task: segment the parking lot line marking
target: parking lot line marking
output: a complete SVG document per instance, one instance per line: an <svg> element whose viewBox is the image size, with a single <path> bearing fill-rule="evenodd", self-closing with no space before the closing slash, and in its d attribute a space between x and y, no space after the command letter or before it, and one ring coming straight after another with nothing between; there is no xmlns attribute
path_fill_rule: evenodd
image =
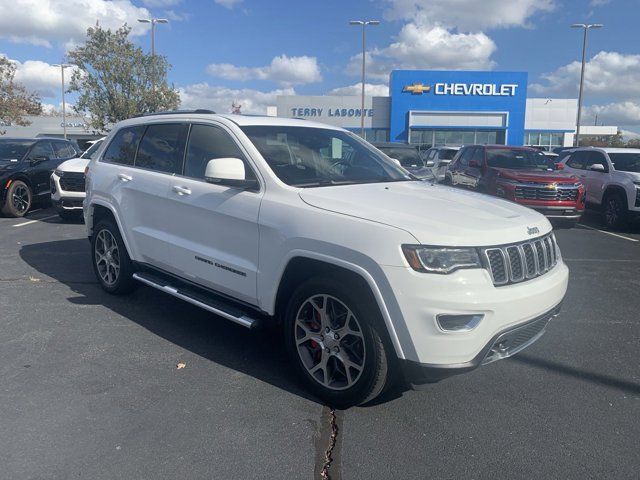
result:
<svg viewBox="0 0 640 480"><path fill-rule="evenodd" d="M38 219L32 220L18 224L12 225L14 227L19 227L24 226L42 221L55 218L57 217L57 215L53 215L51 216L50 216Z"/></svg>
<svg viewBox="0 0 640 480"><path fill-rule="evenodd" d="M582 227L588 229L597 231L602 233L633 242L639 242L639 240L634 238L628 237L622 235L607 231L602 230L582 224L578 224L579 227Z"/></svg>

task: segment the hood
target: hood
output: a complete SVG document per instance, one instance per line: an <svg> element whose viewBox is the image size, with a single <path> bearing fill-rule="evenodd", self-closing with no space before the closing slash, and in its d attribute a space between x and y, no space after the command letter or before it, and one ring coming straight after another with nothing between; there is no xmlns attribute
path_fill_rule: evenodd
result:
<svg viewBox="0 0 640 480"><path fill-rule="evenodd" d="M84 173L85 169L88 165L90 160L82 158L75 158L66 161L60 164L57 169L62 171L69 172L80 172Z"/></svg>
<svg viewBox="0 0 640 480"><path fill-rule="evenodd" d="M540 235L551 231L551 226L544 216L532 210L514 203L486 195L425 182L414 181L311 188L301 190L299 194L304 202L314 207L395 227L410 232L420 244L447 246L483 246L498 245L522 241L529 238L528 228L537 227Z"/></svg>
<svg viewBox="0 0 640 480"><path fill-rule="evenodd" d="M506 178L522 182L546 182L569 183L574 183L580 180L578 177L558 170L547 171L515 169L497 168L492 168L498 173L500 177Z"/></svg>

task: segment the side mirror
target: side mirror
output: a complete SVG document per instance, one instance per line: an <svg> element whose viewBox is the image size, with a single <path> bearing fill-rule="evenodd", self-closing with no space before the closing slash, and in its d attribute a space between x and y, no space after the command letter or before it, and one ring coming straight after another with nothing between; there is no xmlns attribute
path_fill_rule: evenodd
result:
<svg viewBox="0 0 640 480"><path fill-rule="evenodd" d="M216 158L208 161L205 171L205 182L244 189L248 189L257 187L258 183L255 179L249 180L245 179L245 166L243 161L238 158Z"/></svg>
<svg viewBox="0 0 640 480"><path fill-rule="evenodd" d="M558 170L563 170L565 167L566 166L562 163L555 163L555 169Z"/></svg>
<svg viewBox="0 0 640 480"><path fill-rule="evenodd" d="M398 166L402 166L400 161L394 158L392 158L390 157L393 162Z"/></svg>
<svg viewBox="0 0 640 480"><path fill-rule="evenodd" d="M480 168L481 166L480 162L476 160L470 160L469 162L469 166L475 168Z"/></svg>
<svg viewBox="0 0 640 480"><path fill-rule="evenodd" d="M601 164L594 164L589 167L589 170L594 171L601 172L605 172L605 167Z"/></svg>

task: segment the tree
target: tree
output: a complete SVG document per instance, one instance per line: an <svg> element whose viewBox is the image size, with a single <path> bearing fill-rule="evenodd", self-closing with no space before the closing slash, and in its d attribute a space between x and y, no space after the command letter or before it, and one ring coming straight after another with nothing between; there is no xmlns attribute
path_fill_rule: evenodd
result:
<svg viewBox="0 0 640 480"><path fill-rule="evenodd" d="M89 113L91 126L103 132L109 125L137 115L165 110L174 110L180 105L180 99L177 90L167 82L167 72L170 66L164 56L145 54L141 48L134 45L128 38L131 29L126 24L114 32L96 26L88 29L85 43L69 52L68 56L71 63L77 66L72 75L69 92L80 92L74 107L77 113Z"/></svg>
<svg viewBox="0 0 640 480"><path fill-rule="evenodd" d="M28 91L25 86L15 81L16 64L6 57L0 55L0 125L15 124L22 126L28 125L32 123L23 117L29 115L39 115L42 111L42 107L39 96L35 93ZM0 128L0 136L6 132Z"/></svg>

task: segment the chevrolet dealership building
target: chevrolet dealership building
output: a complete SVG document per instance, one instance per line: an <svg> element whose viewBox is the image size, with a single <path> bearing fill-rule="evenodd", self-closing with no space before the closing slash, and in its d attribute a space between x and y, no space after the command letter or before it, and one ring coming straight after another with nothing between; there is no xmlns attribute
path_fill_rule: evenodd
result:
<svg viewBox="0 0 640 480"><path fill-rule="evenodd" d="M356 131L360 130L361 114L365 117L366 139L372 141L388 141L427 145L498 144L531 145L548 149L573 145L577 112L577 99L527 98L527 72L467 71L430 71L398 70L390 73L389 97L365 97L365 111L361 110L361 96L278 96L277 101L277 116L310 119ZM582 125L581 136L606 136L617 134L617 127L589 126Z"/></svg>

